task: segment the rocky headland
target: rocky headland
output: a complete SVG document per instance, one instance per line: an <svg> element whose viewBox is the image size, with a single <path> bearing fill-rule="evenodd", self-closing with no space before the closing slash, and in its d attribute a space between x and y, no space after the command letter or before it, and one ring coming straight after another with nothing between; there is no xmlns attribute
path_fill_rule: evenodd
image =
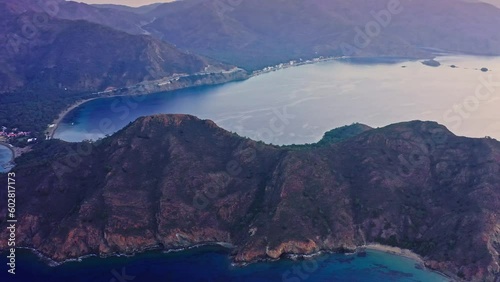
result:
<svg viewBox="0 0 500 282"><path fill-rule="evenodd" d="M17 246L35 249L43 255L58 262L95 253L103 256L121 253L132 253L153 248L175 249L213 242L225 242L234 245L233 258L235 262L249 262L292 254L311 254L320 251L353 251L359 246L375 243L409 249L422 257L426 266L468 281L497 281L499 276L500 228L500 143L492 139L474 139L456 136L437 123L416 121L397 124L377 129L356 125L327 133L321 143L299 146L273 146L247 139L221 129L211 121L185 115L158 115L140 118L112 136L94 143L69 143L53 140L36 145L33 150L16 159L17 215ZM0 227L6 229L7 206L1 205ZM7 249L7 231L0 235L0 249ZM0 200L6 202L6 190L1 190ZM0 174L0 181L6 183L8 175Z"/></svg>

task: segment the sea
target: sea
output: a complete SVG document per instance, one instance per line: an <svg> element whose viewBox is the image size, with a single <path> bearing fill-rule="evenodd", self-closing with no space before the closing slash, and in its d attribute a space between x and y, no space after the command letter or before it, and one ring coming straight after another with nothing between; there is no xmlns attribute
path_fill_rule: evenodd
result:
<svg viewBox="0 0 500 282"><path fill-rule="evenodd" d="M369 250L364 253L347 255L343 254L324 254L305 260L282 259L278 261L253 263L245 266L231 264L230 251L218 246L207 246L187 250L167 253L157 251L153 251L129 257L124 256L103 258L95 257L89 257L79 261L67 262L58 266L51 266L28 250L18 250L16 261L16 275L7 273L6 254L2 254L1 260L2 270L0 274L0 281L53 282L123 282L127 281L142 282L215 282L230 281L253 282L338 282L438 282L451 281L451 279L437 273L424 269L415 261L408 258L373 250Z"/></svg>
<svg viewBox="0 0 500 282"><path fill-rule="evenodd" d="M413 120L436 121L446 126L457 135L472 137L492 137L500 140L500 57L444 56L436 58L442 65L434 68L421 62L397 58L376 58L337 60L288 68L256 76L244 81L229 83L217 86L207 86L134 97L115 97L90 101L70 112L56 131L55 137L68 141L80 141L86 139L96 139L115 132L141 116L164 113L192 114L204 119L211 119L225 129L253 139L275 144L300 144L317 142L327 130L358 122L374 127L379 127L399 122Z"/></svg>
<svg viewBox="0 0 500 282"><path fill-rule="evenodd" d="M13 156L12 157L12 152L8 147L1 145L0 146L0 173L8 172L9 171L11 167L9 164Z"/></svg>

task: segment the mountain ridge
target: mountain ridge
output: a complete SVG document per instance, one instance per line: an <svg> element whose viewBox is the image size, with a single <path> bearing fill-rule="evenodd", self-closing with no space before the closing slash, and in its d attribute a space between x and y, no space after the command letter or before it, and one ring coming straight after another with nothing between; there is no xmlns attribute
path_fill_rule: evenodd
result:
<svg viewBox="0 0 500 282"><path fill-rule="evenodd" d="M1 1L2 9L2 28L0 28L0 49L8 51L0 53L0 62L4 66L0 72L1 81L0 92L17 92L31 89L41 91L54 90L80 92L95 91L103 91L109 87L120 88L137 84L141 82L155 80L177 74L191 74L204 72L209 69L214 72L227 70L233 67L207 58L184 52L172 45L146 35L134 35L105 26L81 20L72 21L53 17L35 29L33 38L25 38L21 32L26 28L26 23L18 19L31 19L48 15L43 13L28 5L23 6L23 3L5 3Z"/></svg>
<svg viewBox="0 0 500 282"><path fill-rule="evenodd" d="M298 1L285 1L278 0L238 1L234 3L221 3L215 0L187 0L162 5L149 13L149 17L155 17L155 21L143 27L153 35L173 43L179 47L251 70L259 69L292 60L307 59L322 56L397 56L423 58L433 57L435 54L424 48L432 48L450 52L483 55L500 55L500 40L493 26L500 25L500 9L481 3L469 3L453 0L389 1L377 0L336 1L315 0L306 2ZM187 17L197 20L187 22L181 20Z"/></svg>
<svg viewBox="0 0 500 282"><path fill-rule="evenodd" d="M322 250L329 251L352 250L366 242L375 242L410 249L423 257L428 267L471 281L493 281L499 276L500 222L497 213L500 202L500 143L494 140L457 137L437 123L414 121L364 131L345 140L299 150L263 144L223 130L211 121L187 115L157 115L140 118L115 134L87 147L86 143L47 142L17 160L16 174L19 200L24 203L18 210L19 233L18 245L32 248L57 261L93 254L131 253L155 247L180 248L210 242L226 242L235 245L234 261L245 262L268 258L278 258L284 254L309 254ZM5 233L0 239L0 249L6 249ZM0 191L0 198L6 198L5 191ZM7 224L3 216L0 226ZM57 209L43 208L57 205ZM69 155L68 151L81 153Z"/></svg>

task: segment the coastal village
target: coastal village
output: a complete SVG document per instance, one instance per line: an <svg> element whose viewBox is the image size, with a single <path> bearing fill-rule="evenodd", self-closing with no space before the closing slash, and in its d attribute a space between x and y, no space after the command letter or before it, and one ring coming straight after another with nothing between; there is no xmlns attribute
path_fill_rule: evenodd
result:
<svg viewBox="0 0 500 282"><path fill-rule="evenodd" d="M32 136L31 132L27 131L23 131L17 128L13 128L9 129L9 128L5 126L1 126L0 137L0 142L7 143L12 143L16 141L24 143L32 143L37 141L37 138L32 137Z"/></svg>
<svg viewBox="0 0 500 282"><path fill-rule="evenodd" d="M350 57L346 56L333 56L329 57L319 56L319 57L308 60L298 59L300 60L292 60L288 62L266 67L260 70L255 71L250 75L255 76L267 73L284 69L291 67L303 65L316 63L329 61L343 59L347 59Z"/></svg>

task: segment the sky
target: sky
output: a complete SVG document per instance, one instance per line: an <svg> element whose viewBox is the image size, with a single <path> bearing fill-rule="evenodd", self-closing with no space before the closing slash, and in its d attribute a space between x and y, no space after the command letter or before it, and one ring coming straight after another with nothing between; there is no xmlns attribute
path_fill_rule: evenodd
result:
<svg viewBox="0 0 500 282"><path fill-rule="evenodd" d="M83 2L91 4L118 4L136 7L160 2L171 2L175 0L74 0L78 2ZM498 7L500 7L500 0L467 0L465 1L476 2L484 2L492 4Z"/></svg>
<svg viewBox="0 0 500 282"><path fill-rule="evenodd" d="M483 2L488 3L500 8L500 0L463 0L466 2Z"/></svg>
<svg viewBox="0 0 500 282"><path fill-rule="evenodd" d="M483 2L489 3L494 5L498 7L500 7L500 0L480 0Z"/></svg>
<svg viewBox="0 0 500 282"><path fill-rule="evenodd" d="M77 2L82 2L90 4L117 4L130 6L135 7L146 5L154 3L165 2L171 2L174 0L73 0Z"/></svg>

